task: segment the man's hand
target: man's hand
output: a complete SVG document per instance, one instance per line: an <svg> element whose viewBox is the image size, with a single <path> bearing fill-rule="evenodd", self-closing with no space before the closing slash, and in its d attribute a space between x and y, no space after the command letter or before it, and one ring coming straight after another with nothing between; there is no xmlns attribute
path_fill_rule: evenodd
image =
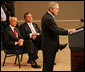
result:
<svg viewBox="0 0 85 72"><path fill-rule="evenodd" d="M1 19L2 22L3 20L3 22L7 20L3 19Z"/></svg>
<svg viewBox="0 0 85 72"><path fill-rule="evenodd" d="M19 39L17 43L18 44L19 44L24 41L23 39Z"/></svg>
<svg viewBox="0 0 85 72"><path fill-rule="evenodd" d="M19 39L18 42L19 43L25 41L23 39Z"/></svg>
<svg viewBox="0 0 85 72"><path fill-rule="evenodd" d="M35 40L38 34L36 33L32 33L32 39Z"/></svg>
<svg viewBox="0 0 85 72"><path fill-rule="evenodd" d="M37 36L37 33L32 33L32 36Z"/></svg>
<svg viewBox="0 0 85 72"><path fill-rule="evenodd" d="M68 30L70 34L75 33L78 31L75 29L70 29Z"/></svg>
<svg viewBox="0 0 85 72"><path fill-rule="evenodd" d="M20 42L19 46L23 46L23 42Z"/></svg>
<svg viewBox="0 0 85 72"><path fill-rule="evenodd" d="M35 40L37 36L33 36L32 39Z"/></svg>

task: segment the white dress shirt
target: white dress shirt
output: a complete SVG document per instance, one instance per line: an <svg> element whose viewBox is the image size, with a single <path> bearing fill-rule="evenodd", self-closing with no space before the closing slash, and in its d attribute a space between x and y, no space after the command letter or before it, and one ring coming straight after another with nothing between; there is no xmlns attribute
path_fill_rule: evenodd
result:
<svg viewBox="0 0 85 72"><path fill-rule="evenodd" d="M53 14L49 11L48 12L54 19L55 20L56 20Z"/></svg>
<svg viewBox="0 0 85 72"><path fill-rule="evenodd" d="M32 23L28 23L27 21L28 26L30 27L31 31L30 36L31 39L32 37L32 33L33 33L37 33L39 35L41 34L36 32L36 31Z"/></svg>
<svg viewBox="0 0 85 72"><path fill-rule="evenodd" d="M6 15L2 7L1 8L1 18L6 20Z"/></svg>
<svg viewBox="0 0 85 72"><path fill-rule="evenodd" d="M32 24L33 23L27 23L30 28L32 33L37 33Z"/></svg>
<svg viewBox="0 0 85 72"><path fill-rule="evenodd" d="M11 26L11 25L9 25L13 32L14 32L14 28L16 28ZM17 43L16 41L14 45L17 45ZM18 37L17 31L16 33L17 37Z"/></svg>
<svg viewBox="0 0 85 72"><path fill-rule="evenodd" d="M10 27L14 33L14 28L16 27L12 27L10 24ZM17 37L18 37L18 33L16 32Z"/></svg>

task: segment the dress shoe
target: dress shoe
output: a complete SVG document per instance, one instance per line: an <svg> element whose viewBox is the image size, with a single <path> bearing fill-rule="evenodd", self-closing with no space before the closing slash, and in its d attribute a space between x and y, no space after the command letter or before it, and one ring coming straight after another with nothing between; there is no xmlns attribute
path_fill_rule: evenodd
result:
<svg viewBox="0 0 85 72"><path fill-rule="evenodd" d="M32 61L34 60L28 60L27 63L34 64L36 63Z"/></svg>
<svg viewBox="0 0 85 72"><path fill-rule="evenodd" d="M41 66L39 65L31 65L32 68L41 68Z"/></svg>
<svg viewBox="0 0 85 72"><path fill-rule="evenodd" d="M42 67L35 62L37 61L34 61L34 64L31 64L31 67L34 68L40 68Z"/></svg>
<svg viewBox="0 0 85 72"><path fill-rule="evenodd" d="M66 44L61 45L60 43L59 48L61 50L63 49L68 45Z"/></svg>
<svg viewBox="0 0 85 72"><path fill-rule="evenodd" d="M55 65L56 65L55 61L54 64Z"/></svg>

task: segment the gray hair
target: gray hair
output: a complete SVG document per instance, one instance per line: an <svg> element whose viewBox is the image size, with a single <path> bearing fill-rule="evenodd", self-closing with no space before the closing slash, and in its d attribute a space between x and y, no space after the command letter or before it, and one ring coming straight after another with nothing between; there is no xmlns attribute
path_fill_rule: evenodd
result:
<svg viewBox="0 0 85 72"><path fill-rule="evenodd" d="M18 20L17 19L16 17L10 17L9 20L10 22L14 19Z"/></svg>
<svg viewBox="0 0 85 72"><path fill-rule="evenodd" d="M48 8L48 9L52 8L53 9L55 5L60 5L58 3L54 2L50 2Z"/></svg>

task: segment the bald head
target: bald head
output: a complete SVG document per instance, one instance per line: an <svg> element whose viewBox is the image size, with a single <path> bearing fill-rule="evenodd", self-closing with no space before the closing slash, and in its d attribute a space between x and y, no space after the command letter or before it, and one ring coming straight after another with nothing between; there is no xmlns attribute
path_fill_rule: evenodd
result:
<svg viewBox="0 0 85 72"><path fill-rule="evenodd" d="M17 18L15 17L10 17L9 20L11 26L15 27L17 24Z"/></svg>
<svg viewBox="0 0 85 72"><path fill-rule="evenodd" d="M15 17L11 17L10 16L9 21L16 20L18 19Z"/></svg>

